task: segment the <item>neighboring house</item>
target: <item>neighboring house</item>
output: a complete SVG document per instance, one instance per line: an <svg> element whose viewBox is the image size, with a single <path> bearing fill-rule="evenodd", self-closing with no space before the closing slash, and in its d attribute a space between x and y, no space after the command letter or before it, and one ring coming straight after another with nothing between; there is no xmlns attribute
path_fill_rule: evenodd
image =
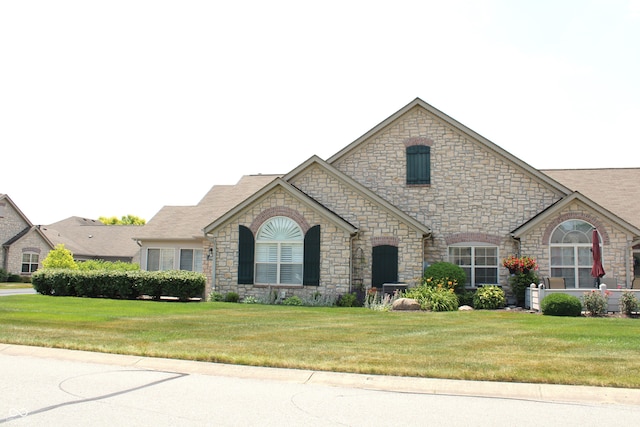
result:
<svg viewBox="0 0 640 427"><path fill-rule="evenodd" d="M177 269L203 272L203 262L209 254L203 250L209 246L202 230L212 219L220 216L273 180L278 175L251 175L243 177L236 185L220 185L212 187L196 206L164 206L145 226L138 229L134 237L141 247L140 254L141 268L151 271Z"/></svg>
<svg viewBox="0 0 640 427"><path fill-rule="evenodd" d="M54 246L52 242L44 235L39 226L33 225L29 220L6 194L0 194L0 241L3 245L0 249L0 267L9 273L29 276L40 267L42 261Z"/></svg>
<svg viewBox="0 0 640 427"><path fill-rule="evenodd" d="M40 227L42 231L54 245L64 244L65 248L71 251L76 262L96 259L113 262L120 261L131 263L140 263L140 248L133 238L144 226L134 225L106 225L97 220L83 218L74 216L58 222Z"/></svg>
<svg viewBox="0 0 640 427"><path fill-rule="evenodd" d="M633 248L640 243L640 222L630 200L611 201L587 190L561 173L539 171L420 99L416 99L325 161L314 155L284 176L246 176L235 186L214 187L196 207L164 207L137 236L142 248L141 267L152 270L175 268L202 270L207 277L207 291L237 292L242 296L262 296L267 292L307 295L317 292L339 294L391 283L413 284L421 276L425 266L442 260L458 264L467 271L467 287L472 288L485 284L501 284L508 290L508 271L501 266L501 259L513 253L537 258L542 276L562 276L570 287L592 287L590 250L593 227L600 232L604 269L619 285L629 285L634 275ZM633 181L632 188L608 188L604 190L637 198L638 180Z"/></svg>

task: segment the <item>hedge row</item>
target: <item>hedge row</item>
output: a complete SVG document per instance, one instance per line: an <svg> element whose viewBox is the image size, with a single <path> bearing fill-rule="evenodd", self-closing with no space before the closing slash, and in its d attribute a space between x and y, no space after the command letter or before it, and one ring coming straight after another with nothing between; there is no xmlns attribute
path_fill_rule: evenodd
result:
<svg viewBox="0 0 640 427"><path fill-rule="evenodd" d="M87 271L64 269L43 269L35 272L32 276L32 283L35 290L43 295L122 299L135 299L146 296L159 300L162 296L171 297L176 297L183 301L196 297L202 297L206 280L204 274L188 271L121 271L91 270Z"/></svg>

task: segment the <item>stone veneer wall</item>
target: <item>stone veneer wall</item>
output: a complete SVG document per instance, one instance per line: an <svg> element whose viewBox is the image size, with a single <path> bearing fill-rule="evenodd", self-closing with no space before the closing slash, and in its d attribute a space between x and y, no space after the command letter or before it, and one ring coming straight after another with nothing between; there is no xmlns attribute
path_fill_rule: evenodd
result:
<svg viewBox="0 0 640 427"><path fill-rule="evenodd" d="M6 256L6 265L0 264L0 268L4 268L9 272L13 274L21 274L23 249L27 249L31 252L39 253L39 265L41 266L42 259L48 254L50 248L41 237L36 232L32 230L11 246L8 251L8 256L4 247L0 247L0 261L5 261ZM0 240L6 242L20 233L29 225L12 207L9 203L3 202L4 204L0 218Z"/></svg>
<svg viewBox="0 0 640 427"><path fill-rule="evenodd" d="M215 249L215 291L222 293L237 292L241 297L252 296L263 298L270 290L285 291L287 296L296 295L303 297L319 292L323 295L339 295L350 291L349 275L350 271L350 250L351 238L348 232L344 230L292 196L281 188L276 188L239 214L231 221L218 229L212 237ZM320 286L300 286L276 285L272 286L244 284L237 284L237 267L239 234L238 229L239 225L250 227L256 218L269 219L262 213L271 210L275 214L291 215L294 211L311 226L321 224L321 267ZM211 261L205 260L205 273L208 277L207 283L211 283L212 269ZM206 289L208 294L212 289Z"/></svg>
<svg viewBox="0 0 640 427"><path fill-rule="evenodd" d="M291 183L333 211L337 213L359 229L358 235L354 240L354 252L361 247L364 260L362 267L363 284L367 287L371 285L372 252L374 246L380 244L398 244L398 281L402 283L413 283L422 275L423 263L423 238L420 232L409 226L392 214L335 177L329 174L322 168L318 166L314 166L292 179Z"/></svg>
<svg viewBox="0 0 640 427"><path fill-rule="evenodd" d="M431 263L448 259L448 240L467 233L473 236L469 242L478 241L478 236L486 236L479 241L489 240L498 244L500 258L517 252L518 244L510 236L510 232L561 198L563 194L540 180L529 172L489 148L484 144L462 133L420 107L416 107L343 157L336 160L332 165L369 188L416 219L432 228L434 237L425 243L425 261ZM406 146L417 142L427 141L431 148L431 185L406 185ZM500 267L501 283L506 284L508 272Z"/></svg>
<svg viewBox="0 0 640 427"><path fill-rule="evenodd" d="M631 277L627 275L627 259L633 260L630 245L632 237L623 232L620 228L609 223L597 215L594 211L583 204L576 201L563 209L559 214L541 223L534 229L530 231L522 239L522 252L537 259L539 266L539 276L550 276L550 254L549 243L550 235L561 222L572 219L583 220L597 227L603 241L602 256L603 267L606 273L605 278L615 278L620 286L630 285L632 279L633 270L630 271Z"/></svg>

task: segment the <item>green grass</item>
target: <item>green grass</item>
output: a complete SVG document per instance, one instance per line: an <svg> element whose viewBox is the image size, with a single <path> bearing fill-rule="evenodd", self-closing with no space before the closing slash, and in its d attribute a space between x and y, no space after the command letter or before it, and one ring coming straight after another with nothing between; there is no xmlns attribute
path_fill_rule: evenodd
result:
<svg viewBox="0 0 640 427"><path fill-rule="evenodd" d="M0 290L5 289L23 289L32 288L32 284L30 283L9 282L0 282Z"/></svg>
<svg viewBox="0 0 640 427"><path fill-rule="evenodd" d="M625 318L565 318L510 311L444 312L381 312L360 308L321 308L223 303L182 303L139 301L125 301L20 295L0 298L0 342L18 344L237 364L407 376L479 380L571 384L639 388L640 384L640 320Z"/></svg>

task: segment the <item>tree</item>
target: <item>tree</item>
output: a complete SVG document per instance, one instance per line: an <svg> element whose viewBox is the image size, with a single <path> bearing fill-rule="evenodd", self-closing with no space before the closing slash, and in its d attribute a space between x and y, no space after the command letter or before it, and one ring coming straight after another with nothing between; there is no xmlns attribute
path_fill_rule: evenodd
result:
<svg viewBox="0 0 640 427"><path fill-rule="evenodd" d="M142 225L146 224L146 220L134 215L130 215L122 216L120 219L115 216L107 217L102 217L102 216L97 219L105 225Z"/></svg>
<svg viewBox="0 0 640 427"><path fill-rule="evenodd" d="M47 256L42 262L43 268L50 268L73 269L78 269L78 266L74 260L72 252L65 248L64 244L57 244L54 249L49 252Z"/></svg>

